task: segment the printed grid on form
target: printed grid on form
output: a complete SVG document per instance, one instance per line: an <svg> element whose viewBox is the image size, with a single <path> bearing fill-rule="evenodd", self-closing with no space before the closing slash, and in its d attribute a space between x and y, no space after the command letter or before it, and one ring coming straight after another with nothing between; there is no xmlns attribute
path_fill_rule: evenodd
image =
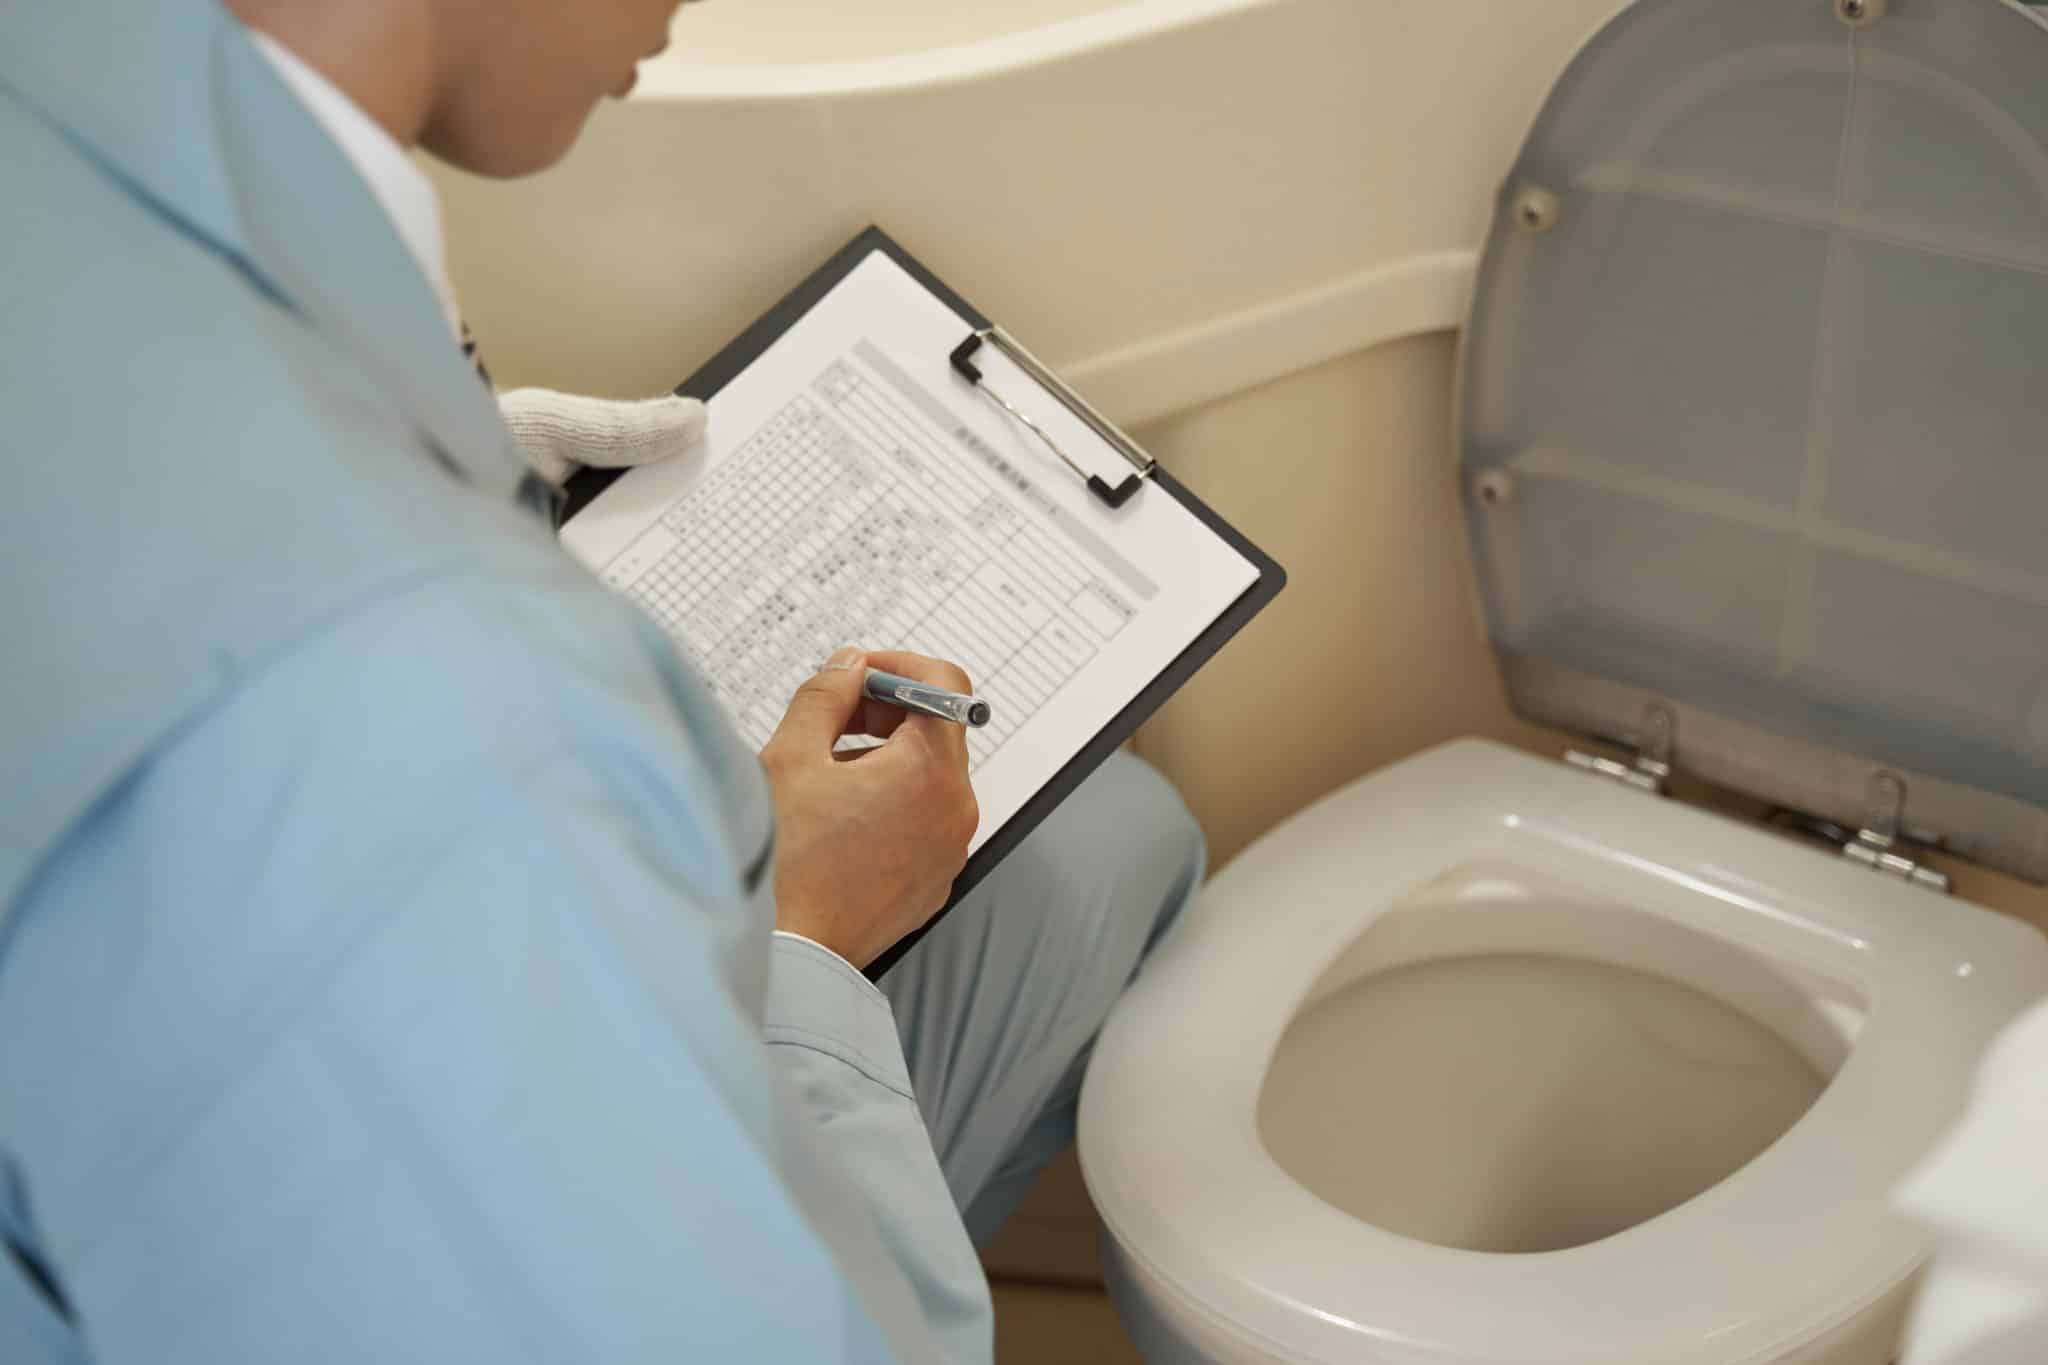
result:
<svg viewBox="0 0 2048 1365"><path fill-rule="evenodd" d="M660 518L681 543L627 579L606 566L604 580L637 601L682 645L751 744L765 744L795 690L839 645L905 649L961 663L993 712L989 726L969 731L970 766L984 763L1132 617L1136 610L1088 557L1021 513L996 485L1002 478L1029 494L1029 479L981 441L965 442L985 467L969 465L903 397L839 359Z"/></svg>

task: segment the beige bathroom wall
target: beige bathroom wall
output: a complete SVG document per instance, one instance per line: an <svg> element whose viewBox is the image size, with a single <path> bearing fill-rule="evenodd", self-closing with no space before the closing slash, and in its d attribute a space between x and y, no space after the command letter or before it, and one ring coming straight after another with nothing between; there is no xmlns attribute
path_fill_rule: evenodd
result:
<svg viewBox="0 0 2048 1365"><path fill-rule="evenodd" d="M1289 570L1288 589L1140 731L1136 748L1175 780L1210 839L1212 866L1220 866L1275 822L1360 774L1459 735L1484 735L1540 748L1540 733L1512 718L1474 603L1451 428L1455 338L1437 333L1376 346L1152 425L1134 435L1167 467Z"/></svg>

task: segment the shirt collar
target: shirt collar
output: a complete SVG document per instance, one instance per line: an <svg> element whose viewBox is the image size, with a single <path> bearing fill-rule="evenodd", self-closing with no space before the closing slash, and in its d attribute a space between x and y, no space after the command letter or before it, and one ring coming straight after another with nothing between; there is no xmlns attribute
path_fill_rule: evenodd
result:
<svg viewBox="0 0 2048 1365"><path fill-rule="evenodd" d="M440 206L432 183L394 138L341 90L272 36L252 28L249 34L256 47L359 174L431 286L452 334L461 336L461 316L447 270Z"/></svg>

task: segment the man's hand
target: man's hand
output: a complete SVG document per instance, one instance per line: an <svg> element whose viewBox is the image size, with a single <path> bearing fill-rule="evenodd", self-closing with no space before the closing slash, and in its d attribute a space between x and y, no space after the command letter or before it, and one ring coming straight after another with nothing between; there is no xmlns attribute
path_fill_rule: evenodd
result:
<svg viewBox="0 0 2048 1365"><path fill-rule="evenodd" d="M944 904L979 820L969 783L965 733L960 725L867 700L862 693L868 665L960 692L972 690L959 667L920 655L846 648L800 688L761 756L772 791L780 830L776 882L777 928L805 936L862 968L902 937L921 926ZM884 743L856 754L834 756L835 742L848 733L882 737Z"/></svg>
<svg viewBox="0 0 2048 1365"><path fill-rule="evenodd" d="M653 462L682 452L701 440L706 424L706 409L700 400L670 396L636 401L598 399L537 388L522 388L499 395L500 410L533 471L557 489L580 467L627 467Z"/></svg>

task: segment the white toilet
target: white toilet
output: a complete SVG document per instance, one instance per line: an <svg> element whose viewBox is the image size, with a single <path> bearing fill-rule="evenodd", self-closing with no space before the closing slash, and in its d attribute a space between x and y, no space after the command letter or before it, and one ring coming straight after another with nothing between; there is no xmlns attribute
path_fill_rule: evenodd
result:
<svg viewBox="0 0 2048 1365"><path fill-rule="evenodd" d="M1959 1111L1977 1058L1997 1030L2048 989L2048 941L1953 896L1912 852L1923 841L2038 882L2048 874L2048 123L2048 27L2023 6L1990 0L1639 0L1587 45L1553 91L1501 193L1465 339L1461 449L1481 597L1516 709L1538 721L1636 748L1637 760L1534 758L1478 741L1456 743L1350 785L1285 823L1220 872L1118 1009L1098 1045L1081 1102L1080 1152L1120 1313L1149 1361L1469 1365L1887 1365L1925 1241L1889 1209L1889 1194ZM1768 820L1709 812L1660 796L1673 769L1749 795Z"/></svg>

